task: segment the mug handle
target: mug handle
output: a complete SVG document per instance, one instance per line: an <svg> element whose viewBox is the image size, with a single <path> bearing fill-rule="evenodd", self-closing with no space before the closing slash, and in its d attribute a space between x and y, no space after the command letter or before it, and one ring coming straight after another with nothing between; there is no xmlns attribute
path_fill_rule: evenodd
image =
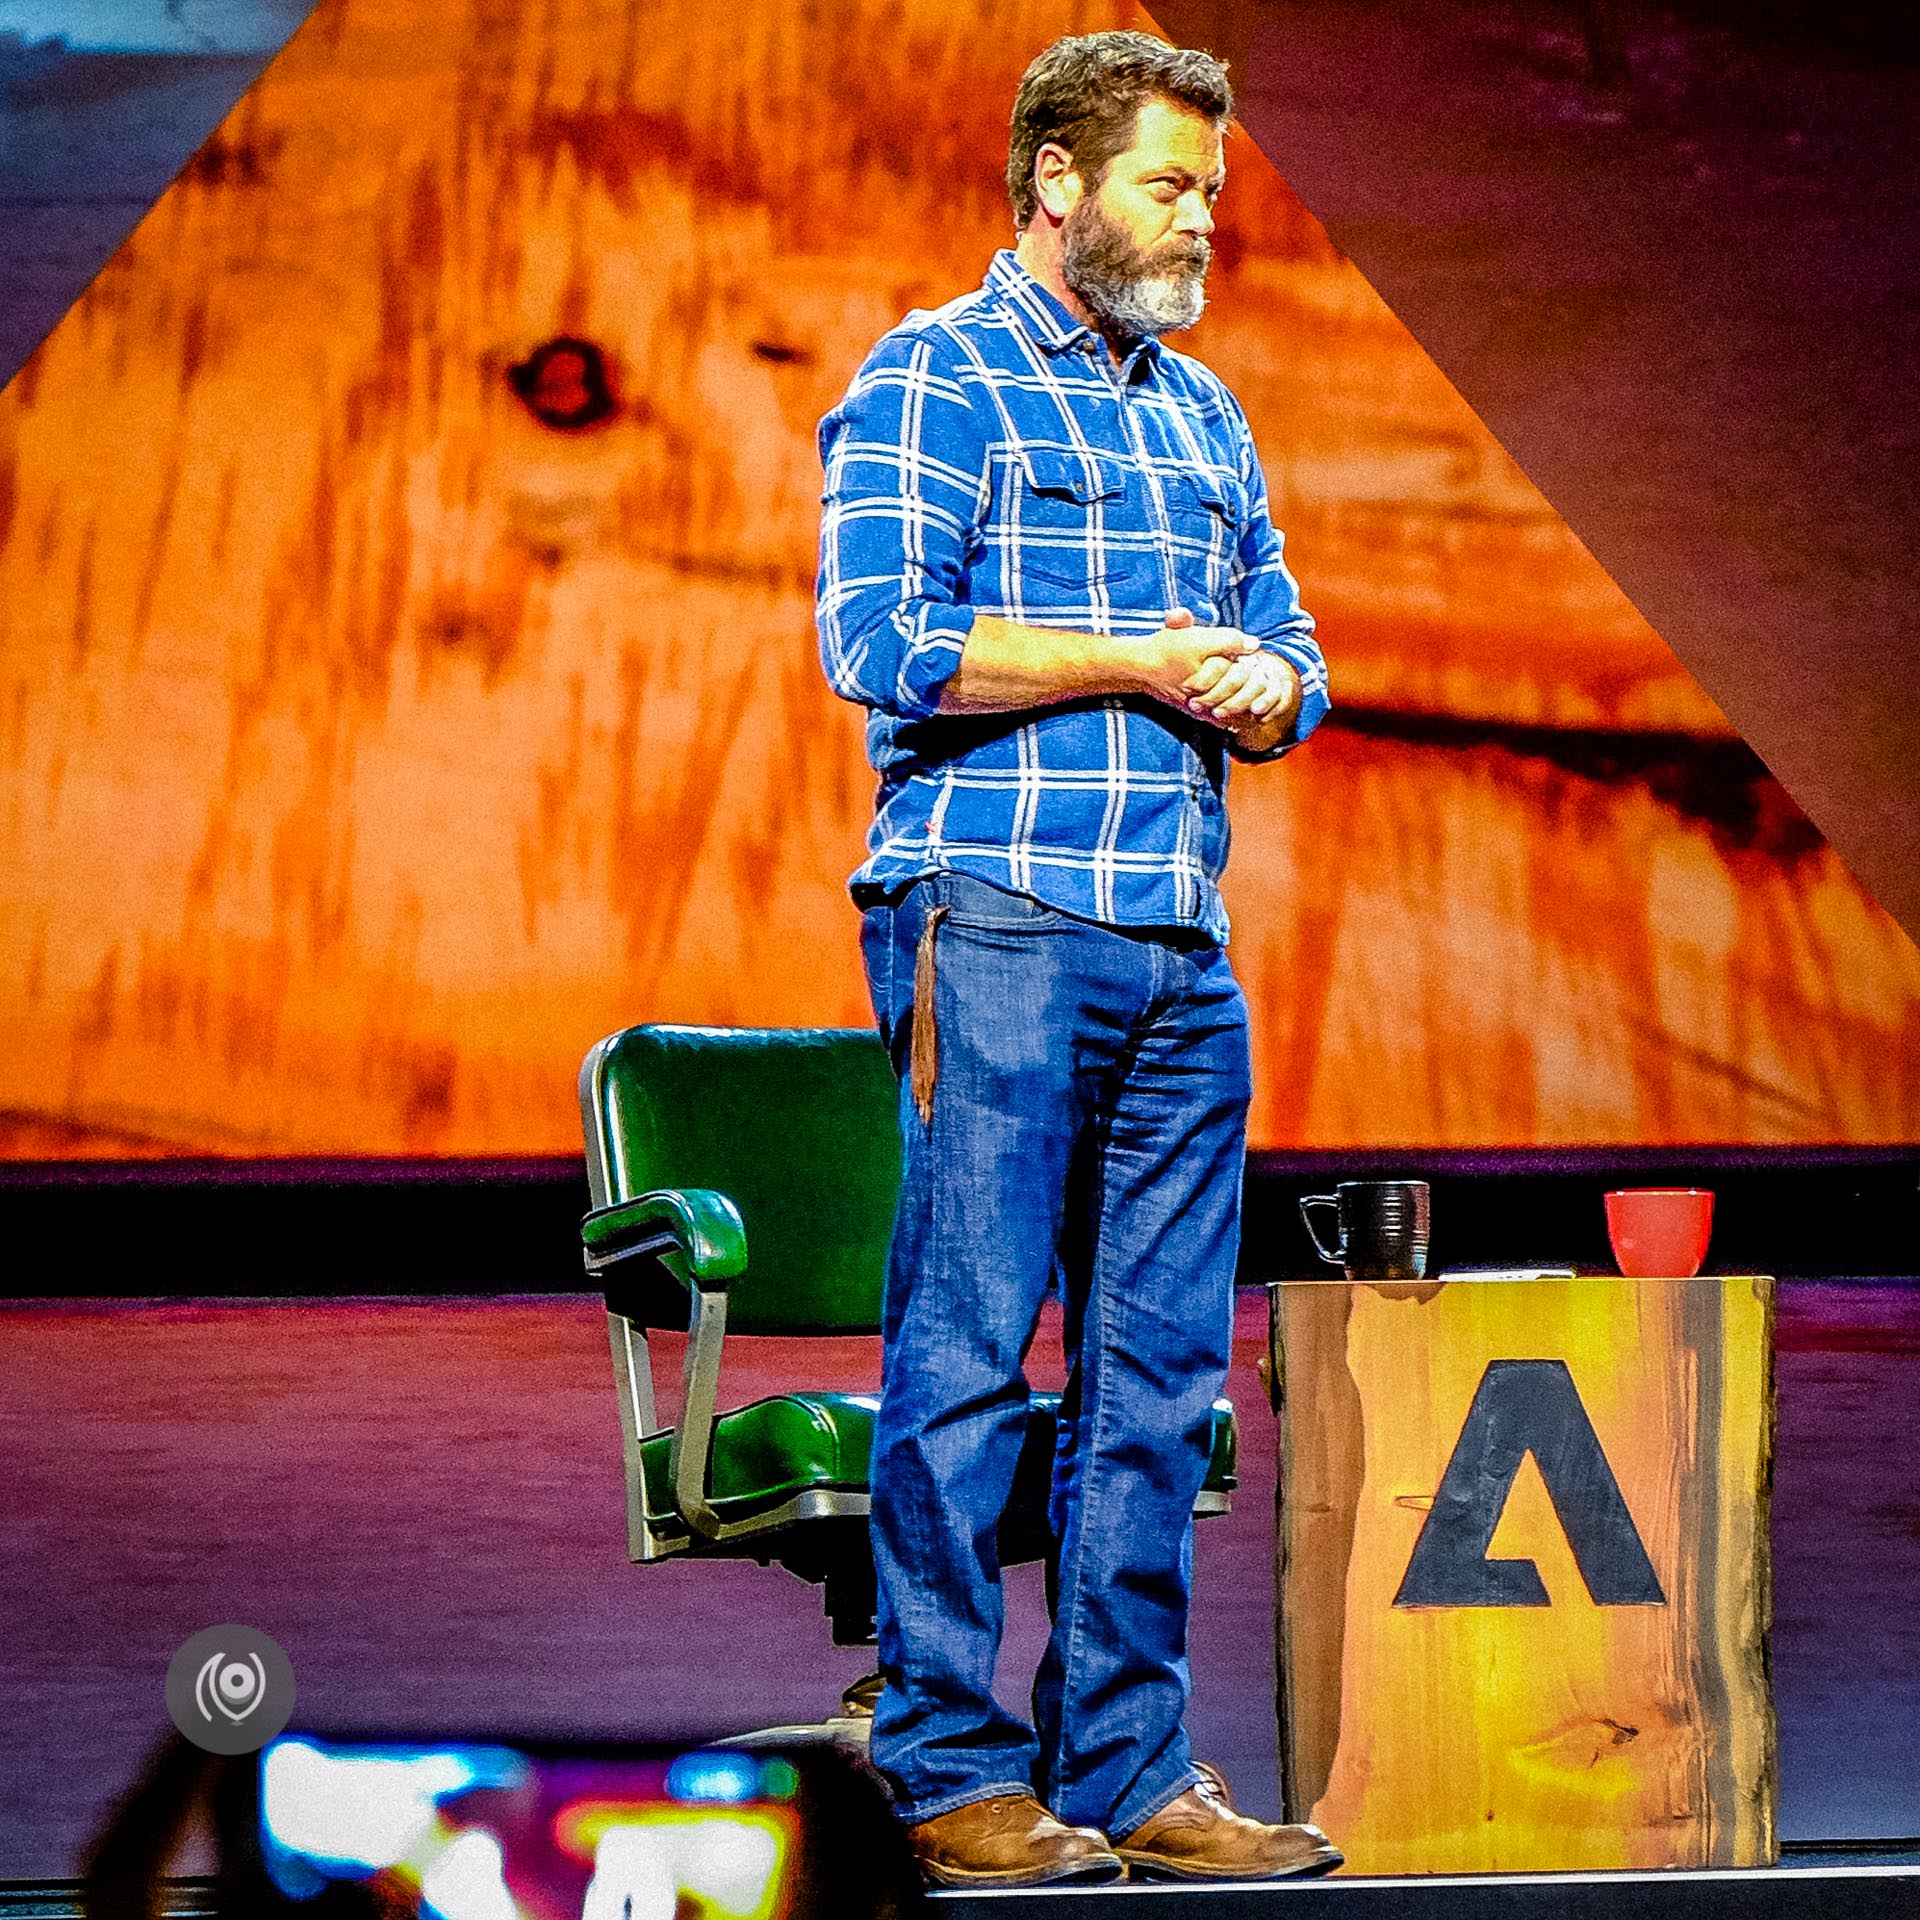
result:
<svg viewBox="0 0 1920 1920"><path fill-rule="evenodd" d="M1313 1195L1302 1197L1299 1202L1300 1211L1308 1236L1320 1258L1329 1265L1344 1266L1344 1250L1330 1251L1322 1241L1315 1227L1311 1208L1324 1207L1334 1210L1337 1222L1338 1198L1332 1195Z"/></svg>

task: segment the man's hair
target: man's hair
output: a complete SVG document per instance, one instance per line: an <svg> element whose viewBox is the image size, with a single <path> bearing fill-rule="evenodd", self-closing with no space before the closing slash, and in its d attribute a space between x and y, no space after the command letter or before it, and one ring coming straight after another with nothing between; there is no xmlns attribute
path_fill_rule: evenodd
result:
<svg viewBox="0 0 1920 1920"><path fill-rule="evenodd" d="M1233 96L1224 64L1204 51L1175 48L1149 35L1130 31L1110 31L1056 40L1029 65L1017 93L1011 121L1007 184L1017 228L1024 231L1039 208L1033 172L1040 147L1051 142L1066 148L1090 191L1097 186L1111 161L1131 145L1140 107L1157 98L1185 107L1220 125L1232 115Z"/></svg>

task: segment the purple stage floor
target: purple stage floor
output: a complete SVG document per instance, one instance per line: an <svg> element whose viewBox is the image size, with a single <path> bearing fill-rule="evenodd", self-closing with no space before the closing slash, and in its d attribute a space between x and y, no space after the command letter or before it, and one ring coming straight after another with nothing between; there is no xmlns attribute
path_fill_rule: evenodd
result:
<svg viewBox="0 0 1920 1920"><path fill-rule="evenodd" d="M861 1649L834 1649L815 1592L782 1572L747 1566L628 1568L623 1551L618 1455L603 1314L590 1299L0 1307L0 1469L12 1518L0 1581L0 1878L60 1877L164 1724L161 1682L173 1649L201 1626L239 1620L274 1633L293 1657L303 1712L324 1720L455 1730L511 1726L624 1734L722 1731L820 1715L866 1663ZM1795 1284L1782 1289L1775 1664L1782 1725L1783 1827L1788 1838L1915 1835L1920 1823L1920 1285ZM1235 1514L1199 1531L1192 1726L1199 1752L1224 1766L1249 1809L1273 1811L1276 1795L1272 1678L1272 1428L1252 1366L1264 1340L1264 1301L1243 1298L1231 1392L1242 1413L1244 1479ZM876 1362L865 1342L730 1344L726 1398L749 1399L803 1373L815 1385L872 1385ZM1004 1690L1017 1702L1045 1635L1038 1573L1013 1575Z"/></svg>

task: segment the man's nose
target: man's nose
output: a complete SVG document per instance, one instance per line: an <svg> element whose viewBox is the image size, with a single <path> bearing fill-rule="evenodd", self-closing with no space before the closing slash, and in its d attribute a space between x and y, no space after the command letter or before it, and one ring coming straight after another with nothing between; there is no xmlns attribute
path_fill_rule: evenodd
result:
<svg viewBox="0 0 1920 1920"><path fill-rule="evenodd" d="M1215 224L1212 210L1204 195L1196 188L1181 196L1176 208L1175 226L1178 231L1202 237L1210 236Z"/></svg>

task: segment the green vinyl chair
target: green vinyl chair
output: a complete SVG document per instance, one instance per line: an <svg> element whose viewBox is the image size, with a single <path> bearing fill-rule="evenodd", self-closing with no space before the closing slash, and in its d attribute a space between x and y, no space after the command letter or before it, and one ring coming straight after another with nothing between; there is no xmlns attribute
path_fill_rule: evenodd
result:
<svg viewBox="0 0 1920 1920"><path fill-rule="evenodd" d="M676 1558L743 1558L781 1566L821 1588L836 1645L874 1640L874 1575L868 1534L869 1468L877 1396L815 1389L799 1378L783 1394L719 1411L720 1362L725 1335L834 1336L877 1333L900 1168L895 1081L879 1035L871 1030L734 1029L648 1024L618 1033L594 1046L581 1069L580 1093L592 1209L581 1224L585 1270L605 1296L622 1433L629 1556L637 1564ZM1034 1392L1010 1505L998 1535L1003 1565L1048 1558L1047 1510L1060 1396ZM687 1329L680 1420L669 1428L658 1423L648 1336L651 1329ZM1210 1469L1195 1512L1226 1513L1236 1482L1236 1432L1230 1403L1215 1403Z"/></svg>

